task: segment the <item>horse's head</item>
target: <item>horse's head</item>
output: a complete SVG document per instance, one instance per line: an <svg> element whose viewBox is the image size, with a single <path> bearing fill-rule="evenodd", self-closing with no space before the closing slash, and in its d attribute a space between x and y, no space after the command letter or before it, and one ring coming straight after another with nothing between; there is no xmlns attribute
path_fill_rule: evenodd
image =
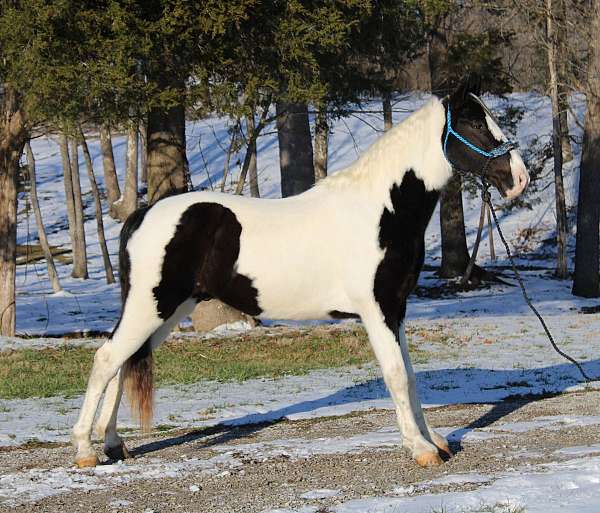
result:
<svg viewBox="0 0 600 513"><path fill-rule="evenodd" d="M446 123L442 136L442 143L446 157L456 170L479 176L484 175L485 179L497 188L502 195L509 199L515 198L523 192L529 183L529 175L515 144L509 141L498 125L490 111L479 98L480 90L480 79L471 75L460 84L457 90L443 101L446 112Z"/></svg>

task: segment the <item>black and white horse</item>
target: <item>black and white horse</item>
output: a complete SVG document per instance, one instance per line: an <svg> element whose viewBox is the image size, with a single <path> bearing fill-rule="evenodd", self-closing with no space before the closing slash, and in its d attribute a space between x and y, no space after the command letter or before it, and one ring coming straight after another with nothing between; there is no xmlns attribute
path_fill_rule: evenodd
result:
<svg viewBox="0 0 600 513"><path fill-rule="evenodd" d="M105 397L95 431L104 438L105 453L114 459L128 456L115 427L124 380L138 408L143 424L150 423L152 404L152 352L182 318L190 314L197 303L214 297L252 316L280 319L324 319L358 315L364 324L395 405L403 443L420 466L441 464L440 450L450 454L446 439L431 429L424 416L418 396L404 332L406 301L416 283L424 258L424 234L441 192L453 172L451 164L467 172L477 173L485 166L487 179L507 198L514 198L525 189L530 178L519 154L513 148L487 157L472 148L490 152L508 141L478 97L479 87L470 78L446 99L434 98L400 124L388 131L347 169L325 179L301 195L284 199L263 200L210 192L194 192L166 198L132 215L124 226L121 239L120 267L123 304L121 318L111 337L96 353L80 416L72 432L78 467L97 465L98 460L90 439L94 417L103 392ZM445 141L449 108L452 128L459 134Z"/></svg>

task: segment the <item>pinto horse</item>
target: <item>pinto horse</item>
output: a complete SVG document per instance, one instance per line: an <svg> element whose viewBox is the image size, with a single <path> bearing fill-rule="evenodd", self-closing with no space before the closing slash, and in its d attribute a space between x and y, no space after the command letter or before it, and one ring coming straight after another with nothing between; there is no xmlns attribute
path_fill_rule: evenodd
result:
<svg viewBox="0 0 600 513"><path fill-rule="evenodd" d="M211 192L191 192L166 198L133 214L121 230L120 273L123 300L121 317L110 339L97 350L80 416L73 430L77 466L94 466L99 462L90 440L94 417L103 392L105 396L95 431L104 438L104 451L110 458L121 459L129 455L115 427L124 382L143 425L149 425L152 412L152 353L181 319L190 314L198 302L215 298L252 316L275 319L329 319L355 315L362 320L396 408L403 443L419 466L440 465L442 452L451 455L446 439L429 427L418 398L404 331L407 298L415 286L424 260L424 234L442 190L452 175L452 167L475 174L485 169L485 178L507 198L515 198L526 188L529 178L525 165L480 99L477 81L469 77L449 97L433 99L378 139L355 163L296 197L264 200Z"/></svg>

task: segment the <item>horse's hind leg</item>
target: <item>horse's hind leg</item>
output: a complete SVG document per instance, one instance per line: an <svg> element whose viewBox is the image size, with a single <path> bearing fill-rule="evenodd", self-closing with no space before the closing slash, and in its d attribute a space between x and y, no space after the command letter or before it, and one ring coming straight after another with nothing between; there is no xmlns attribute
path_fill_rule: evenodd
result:
<svg viewBox="0 0 600 513"><path fill-rule="evenodd" d="M112 338L97 350L79 418L73 429L73 442L77 451L75 461L79 467L96 465L98 460L95 452L91 444L91 434L93 421L101 398L108 384L115 376L126 360L138 350L149 336L157 330L164 322L157 315L150 313L140 318L140 311L150 311L153 306L152 302L146 310L143 304L138 304L135 312L130 308L125 308L119 325ZM112 403L116 402L118 388L112 388Z"/></svg>
<svg viewBox="0 0 600 513"><path fill-rule="evenodd" d="M112 460L120 460L128 458L129 454L122 440L118 434L116 428L118 411L121 400L123 389L123 384L122 369L119 369L117 375L112 378L107 386L100 414L96 423L95 431L98 436L104 439L104 453Z"/></svg>
<svg viewBox="0 0 600 513"><path fill-rule="evenodd" d="M117 432L117 417L123 390L122 380L123 382L122 370L119 370L118 374L110 381L107 387L104 400L98 420L96 424L96 432L99 436L104 438L104 452L111 459L116 460L128 458L129 454L124 443ZM173 315L158 328L150 337L151 346L152 350L159 346L167 337L175 326L184 318L192 312L196 304L195 300L188 300L178 307Z"/></svg>

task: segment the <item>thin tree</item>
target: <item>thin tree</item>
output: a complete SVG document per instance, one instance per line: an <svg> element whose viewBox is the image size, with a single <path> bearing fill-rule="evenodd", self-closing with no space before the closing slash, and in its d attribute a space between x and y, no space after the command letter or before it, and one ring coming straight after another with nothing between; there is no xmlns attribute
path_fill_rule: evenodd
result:
<svg viewBox="0 0 600 513"><path fill-rule="evenodd" d="M257 149L257 143L258 133L255 137L254 133L256 129L256 127L254 116L254 110L251 115L247 116L247 129L248 137L254 140L252 145L250 159L248 173L248 177L250 189L250 193L252 197L260 197L260 194L258 182Z"/></svg>
<svg viewBox="0 0 600 513"><path fill-rule="evenodd" d="M590 22L589 59L586 86L586 101L587 105L580 170L575 265L575 273L572 294L584 297L600 297L600 235L599 231L600 217L600 38L600 0L593 0L588 14Z"/></svg>
<svg viewBox="0 0 600 513"><path fill-rule="evenodd" d="M124 221L137 209L138 193L138 131L136 122L129 122L127 141L127 152L126 163L125 182L122 196L114 205L114 209L118 219Z"/></svg>
<svg viewBox="0 0 600 513"><path fill-rule="evenodd" d="M59 146L62 160L63 174L63 180L65 192L65 199L69 237L71 244L73 259L74 261L75 245L75 227L76 223L75 214L75 208L73 192L73 183L71 175L71 165L68 144L68 139L66 134L62 133L59 138Z"/></svg>
<svg viewBox="0 0 600 513"><path fill-rule="evenodd" d="M93 165L86 139L81 127L79 127L79 142L82 148L85 163L95 205L95 213L97 224L98 241L100 246L105 270L106 282L110 284L115 282L111 261L106 242L102 212L102 208L101 199L94 172Z"/></svg>
<svg viewBox="0 0 600 513"><path fill-rule="evenodd" d="M555 200L557 224L557 263L555 273L558 278L565 280L568 276L567 243L567 233L568 229L564 187L562 170L563 164L562 135L560 114L558 64L558 41L554 18L556 7L551 0L546 0L546 15L547 59L550 84L550 92L552 108L553 132L552 136L553 144L553 152L555 192Z"/></svg>
<svg viewBox="0 0 600 513"><path fill-rule="evenodd" d="M573 154L571 146L568 123L568 100L569 90L567 86L568 80L568 68L567 64L569 57L569 33L567 29L567 23L569 12L567 8L567 0L557 0L557 6L555 12L556 38L558 42L557 52L558 58L558 90L559 112L561 132L561 140L563 163L567 163L573 160Z"/></svg>
<svg viewBox="0 0 600 513"><path fill-rule="evenodd" d="M47 237L40 209L37 191L36 176L36 165L34 156L29 140L25 145L25 151L27 160L30 183L30 197L36 222L39 241L46 261L47 267L48 275L53 291L57 293L63 290L60 284L53 257Z"/></svg>
<svg viewBox="0 0 600 513"><path fill-rule="evenodd" d="M329 129L329 125L327 117L326 105L321 105L317 111L315 122L314 149L314 166L315 180L319 180L327 176L328 168L328 151Z"/></svg>
<svg viewBox="0 0 600 513"><path fill-rule="evenodd" d="M116 219L118 218L113 206L121 197L121 193L117 176L110 129L107 125L103 125L100 129L100 138L104 177L104 181L109 209L109 214Z"/></svg>
<svg viewBox="0 0 600 513"><path fill-rule="evenodd" d="M391 129L393 125L393 117L392 108L391 93L387 92L383 94L382 104L384 120L384 131L387 131Z"/></svg>
<svg viewBox="0 0 600 513"><path fill-rule="evenodd" d="M223 192L225 191L226 181L229 174L230 169L231 157L235 149L238 145L239 136L240 128L240 119L238 118L234 126L230 131L230 141L226 155L223 170L223 177L221 181L220 187L220 191Z"/></svg>
<svg viewBox="0 0 600 513"><path fill-rule="evenodd" d="M246 137L247 147L246 152L239 179L235 190L235 194L240 195L242 194L244 185L252 165L256 167L257 163L256 159L257 155L256 145L258 136L266 125L268 112L268 106L264 106L259 123L252 127L253 120L248 122L248 128Z"/></svg>
<svg viewBox="0 0 600 513"><path fill-rule="evenodd" d="M73 253L73 264L72 277L84 279L88 279L87 255L84 212L79 168L78 149L78 143L75 137L70 139L70 156L72 185L75 219Z"/></svg>
<svg viewBox="0 0 600 513"><path fill-rule="evenodd" d="M148 183L148 164L147 160L148 152L148 140L147 127L146 122L142 120L139 124L139 136L140 140L139 144L140 162L140 177L141 183L146 184Z"/></svg>

